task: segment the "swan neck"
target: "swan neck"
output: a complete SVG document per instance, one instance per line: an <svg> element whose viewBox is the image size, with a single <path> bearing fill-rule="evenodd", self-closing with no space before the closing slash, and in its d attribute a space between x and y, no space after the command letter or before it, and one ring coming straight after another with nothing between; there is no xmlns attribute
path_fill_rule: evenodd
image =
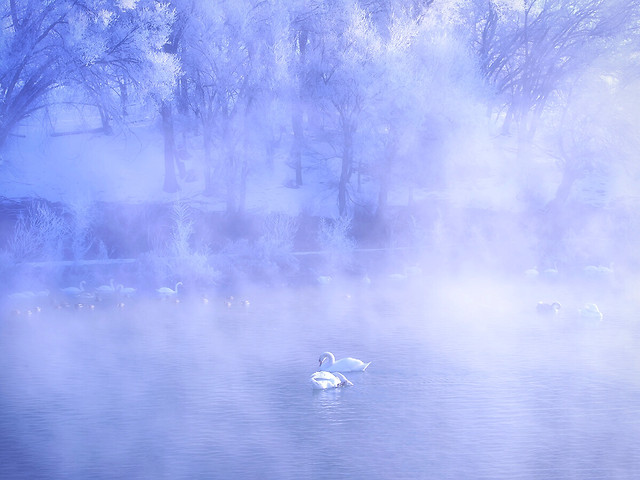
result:
<svg viewBox="0 0 640 480"><path fill-rule="evenodd" d="M321 365L325 365L326 362L327 366L332 366L335 362L335 356L330 352L326 352L322 354L321 359Z"/></svg>

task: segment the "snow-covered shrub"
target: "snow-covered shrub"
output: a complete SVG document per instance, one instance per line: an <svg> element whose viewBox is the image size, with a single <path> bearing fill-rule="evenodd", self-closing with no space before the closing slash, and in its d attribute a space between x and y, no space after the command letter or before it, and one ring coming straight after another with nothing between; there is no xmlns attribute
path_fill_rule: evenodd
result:
<svg viewBox="0 0 640 480"><path fill-rule="evenodd" d="M212 285L217 283L222 275L212 264L210 253L207 248L195 249L192 245L192 239L194 230L190 207L186 204L178 201L173 205L173 222L170 239L164 247L156 249L143 257L142 262L154 275L158 280L163 281L177 279L183 282L198 285Z"/></svg>
<svg viewBox="0 0 640 480"><path fill-rule="evenodd" d="M297 219L288 215L281 213L272 213L264 218L262 230L263 234L257 241L253 260L256 267L269 275L274 275L285 270L289 272L297 270L297 260L292 254L295 236L298 230L298 224Z"/></svg>
<svg viewBox="0 0 640 480"><path fill-rule="evenodd" d="M74 260L80 260L84 259L97 240L93 236L93 227L96 216L94 205L91 201L85 198L79 198L67 204L72 215L72 221L70 226L71 248L71 253ZM104 244L100 245L104 248Z"/></svg>
<svg viewBox="0 0 640 480"><path fill-rule="evenodd" d="M69 228L63 217L57 213L44 202L37 202L29 206L26 213L20 214L17 220L13 236L9 241L9 249L16 261L51 260L60 260L63 256L64 243L69 234Z"/></svg>
<svg viewBox="0 0 640 480"><path fill-rule="evenodd" d="M192 253L191 251L190 240L193 234L193 221L191 218L189 206L182 202L175 202L173 208L173 217L174 223L171 232L170 254L177 257L183 257L188 256Z"/></svg>
<svg viewBox="0 0 640 480"><path fill-rule="evenodd" d="M352 262L353 252L356 246L356 242L350 234L352 226L352 218L345 216L341 216L330 220L323 218L320 223L318 234L318 241L322 249L328 252L327 256L328 262L328 268L333 271L349 266Z"/></svg>

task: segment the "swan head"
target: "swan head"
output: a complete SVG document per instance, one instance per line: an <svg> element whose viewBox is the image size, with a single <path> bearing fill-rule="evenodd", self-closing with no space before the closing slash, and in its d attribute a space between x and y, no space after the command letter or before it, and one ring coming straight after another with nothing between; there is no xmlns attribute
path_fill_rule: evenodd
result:
<svg viewBox="0 0 640 480"><path fill-rule="evenodd" d="M354 384L348 380L342 373L336 372L335 371L334 376L337 377L340 381L339 387L340 386L351 386Z"/></svg>
<svg viewBox="0 0 640 480"><path fill-rule="evenodd" d="M324 352L320 355L319 360L319 364L321 367L325 360L329 360L329 365L331 365L336 362L335 361L335 356L330 352Z"/></svg>

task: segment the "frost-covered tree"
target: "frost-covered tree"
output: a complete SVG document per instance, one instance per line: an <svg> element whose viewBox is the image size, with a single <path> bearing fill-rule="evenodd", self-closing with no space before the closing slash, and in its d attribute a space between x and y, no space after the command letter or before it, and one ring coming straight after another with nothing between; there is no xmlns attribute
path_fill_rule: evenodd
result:
<svg viewBox="0 0 640 480"><path fill-rule="evenodd" d="M113 110L111 106L113 96L122 95L122 86L134 87L142 95L165 95L168 87L176 80L177 64L162 50L174 15L164 4L150 0L51 0L39 2L24 0L2 0L0 4L0 22L2 29L0 39L0 149L14 128L23 120L52 101L51 93L64 87L81 87L84 98L72 96L71 101L84 102L88 99L102 110L105 123Z"/></svg>
<svg viewBox="0 0 640 480"><path fill-rule="evenodd" d="M269 99L280 68L277 53L277 39L284 31L285 25L279 23L283 18L277 2L257 2L248 1L226 1L209 4L197 4L191 16L182 53L191 106L202 126L205 157L205 193L214 193L216 173L226 191L227 208L229 212L236 212L243 209L247 177L253 154L252 146L259 138L256 121L259 117L258 112L266 110L265 102Z"/></svg>
<svg viewBox="0 0 640 480"><path fill-rule="evenodd" d="M531 139L535 132L540 118L559 92L587 66L611 50L611 42L619 42L638 17L638 6L636 0L524 0L520 1L496 0L473 0L475 43L482 73L489 83L493 86L501 101L502 131L507 132L515 125L521 140Z"/></svg>
<svg viewBox="0 0 640 480"><path fill-rule="evenodd" d="M168 4L151 1L139 1L133 2L116 2L112 5L100 5L101 9L93 11L85 9L75 11L69 21L73 26L70 37L67 41L67 52L74 67L72 80L75 94L86 97L86 101L98 107L105 129L109 130L109 120L114 117L119 118L124 117L131 103L140 103L150 98L159 102L171 96L180 69L175 54L167 49L175 21L175 14Z"/></svg>
<svg viewBox="0 0 640 480"><path fill-rule="evenodd" d="M370 106L369 102L375 93L374 85L380 76L380 65L376 60L380 52L380 38L369 14L358 6L356 2L337 2L328 0L316 4L314 27L307 40L307 54L308 58L305 72L310 92L308 103L312 103L315 110L322 116L324 125L314 125L315 128L322 128L325 132L324 138L333 148L340 160L340 171L338 175L338 209L341 216L347 213L350 183L354 170L355 140L363 111Z"/></svg>

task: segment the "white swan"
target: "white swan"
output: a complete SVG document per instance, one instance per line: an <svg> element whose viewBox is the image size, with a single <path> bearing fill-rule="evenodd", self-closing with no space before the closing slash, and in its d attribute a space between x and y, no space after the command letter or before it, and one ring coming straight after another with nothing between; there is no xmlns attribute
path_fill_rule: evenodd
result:
<svg viewBox="0 0 640 480"><path fill-rule="evenodd" d="M323 352L319 358L320 370L328 372L340 372L363 371L369 366L371 362L365 363L358 359L348 357L336 361L334 355L330 352Z"/></svg>
<svg viewBox="0 0 640 480"><path fill-rule="evenodd" d="M86 283L84 280L80 282L79 287L70 287L62 288L61 291L66 294L69 295L75 296L80 294L80 293L84 292L84 286Z"/></svg>
<svg viewBox="0 0 640 480"><path fill-rule="evenodd" d="M320 371L312 374L310 380L311 385L314 390L321 390L354 385L344 375L338 372L334 374L326 371Z"/></svg>
<svg viewBox="0 0 640 480"><path fill-rule="evenodd" d="M119 284L117 288L120 294L126 296L124 297L129 297L133 296L136 292L137 291L135 288L131 287L124 287L124 285L120 284Z"/></svg>
<svg viewBox="0 0 640 480"><path fill-rule="evenodd" d="M579 310L581 317L587 318L601 320L603 319L603 315L595 303L587 303L583 308Z"/></svg>
<svg viewBox="0 0 640 480"><path fill-rule="evenodd" d="M588 265L583 268L584 273L592 277L605 277L612 276L614 272L612 263L609 267L601 265Z"/></svg>
<svg viewBox="0 0 640 480"><path fill-rule="evenodd" d="M18 292L7 295L8 298L12 300L24 300L33 298L37 295L34 292L30 291L26 291L22 292Z"/></svg>
<svg viewBox="0 0 640 480"><path fill-rule="evenodd" d="M175 290L168 287L162 287L157 289L156 292L162 296L166 297L170 296L175 295L178 293L178 286L183 286L182 282L177 282L175 286Z"/></svg>
<svg viewBox="0 0 640 480"><path fill-rule="evenodd" d="M561 307L560 303L556 302L550 303L546 303L541 301L537 303L536 309L539 314L557 314Z"/></svg>
<svg viewBox="0 0 640 480"><path fill-rule="evenodd" d="M96 293L105 295L113 294L115 293L117 289L114 285L114 280L110 278L110 284L108 285L102 285L96 288Z"/></svg>

